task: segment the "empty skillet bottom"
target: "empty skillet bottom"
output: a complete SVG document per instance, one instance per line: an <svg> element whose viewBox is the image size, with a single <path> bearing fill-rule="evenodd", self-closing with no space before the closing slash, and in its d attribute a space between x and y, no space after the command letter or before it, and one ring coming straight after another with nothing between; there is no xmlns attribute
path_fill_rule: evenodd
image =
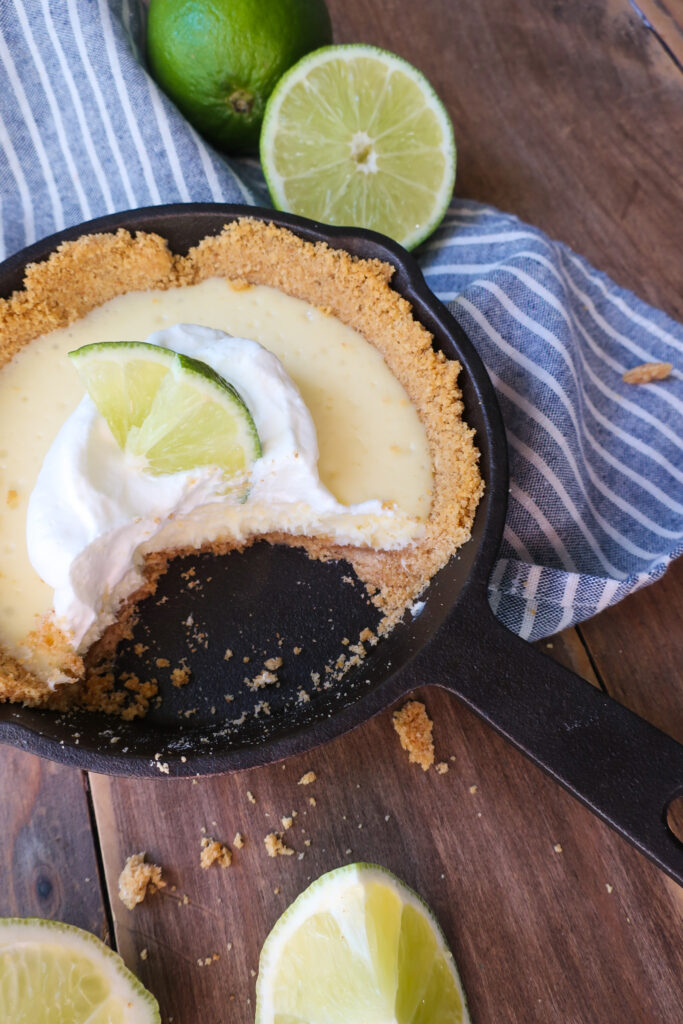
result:
<svg viewBox="0 0 683 1024"><path fill-rule="evenodd" d="M268 538L222 554L204 553L175 557L126 620L123 640L119 626L108 631L89 657L94 665L106 659L116 645L114 672L94 674L67 698L105 711L146 710L143 735L128 740L147 748L153 735L155 748L146 752L152 757L199 749L208 754L214 743L235 748L258 743L329 715L354 700L375 681L374 665L387 640L380 635L388 620L376 606L348 561L311 558L296 538ZM71 712L75 730L97 726L103 739L131 728L111 720L102 732L101 716Z"/></svg>

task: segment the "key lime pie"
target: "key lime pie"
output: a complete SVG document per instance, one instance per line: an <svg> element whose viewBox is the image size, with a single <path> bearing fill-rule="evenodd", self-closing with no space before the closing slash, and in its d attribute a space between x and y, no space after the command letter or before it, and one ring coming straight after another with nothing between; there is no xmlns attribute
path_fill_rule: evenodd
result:
<svg viewBox="0 0 683 1024"><path fill-rule="evenodd" d="M463 421L457 364L432 349L431 335L413 318L409 304L389 286L393 267L376 260L363 260L256 220L242 219L179 257L156 234L95 234L62 245L46 262L28 267L24 289L0 303L0 698L36 705L56 702L113 657L118 642L129 633L138 603L151 594L171 558L199 551L227 552L258 540L301 546L313 557L350 562L383 615L381 630L388 632L456 549L467 540L482 487L472 432Z"/></svg>

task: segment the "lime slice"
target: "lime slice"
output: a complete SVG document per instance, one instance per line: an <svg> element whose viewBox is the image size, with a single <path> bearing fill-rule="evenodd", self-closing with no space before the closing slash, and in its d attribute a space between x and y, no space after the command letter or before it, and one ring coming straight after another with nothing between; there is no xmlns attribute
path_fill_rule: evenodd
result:
<svg viewBox="0 0 683 1024"><path fill-rule="evenodd" d="M324 47L303 58L282 77L267 103L260 142L261 163L275 207L331 224L368 228L384 233L411 249L428 236L442 219L452 195L455 177L456 153L452 126L445 108L424 75L400 57L366 44Z"/></svg>
<svg viewBox="0 0 683 1024"><path fill-rule="evenodd" d="M0 1021L16 1024L152 1024L160 1024L161 1018L156 1000L125 966L121 958L93 935L78 928L58 922L38 919L0 918Z"/></svg>
<svg viewBox="0 0 683 1024"><path fill-rule="evenodd" d="M112 342L87 345L69 354L91 397L106 420L119 446L131 455L143 460L144 470L154 474L171 473L207 466L218 466L229 476L244 475L261 453L260 442L251 414L235 388L203 362L148 343Z"/></svg>
<svg viewBox="0 0 683 1024"><path fill-rule="evenodd" d="M462 987L451 955L437 923L427 905L393 874L375 865L359 863L333 870L310 885L280 917L266 940L261 953L256 992L256 1024L468 1024L469 1019Z"/></svg>

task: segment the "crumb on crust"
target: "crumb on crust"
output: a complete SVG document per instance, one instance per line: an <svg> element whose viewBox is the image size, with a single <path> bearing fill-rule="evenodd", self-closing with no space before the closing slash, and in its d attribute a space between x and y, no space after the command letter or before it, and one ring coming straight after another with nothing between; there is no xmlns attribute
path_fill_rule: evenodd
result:
<svg viewBox="0 0 683 1024"><path fill-rule="evenodd" d="M315 782L317 778L315 771L308 771L302 775L297 784L306 786L311 784Z"/></svg>
<svg viewBox="0 0 683 1024"><path fill-rule="evenodd" d="M118 890L119 898L129 910L133 910L135 906L143 901L148 893L152 894L167 885L162 878L162 870L160 866L145 862L146 853L142 852L128 856L121 873L118 882Z"/></svg>
<svg viewBox="0 0 683 1024"><path fill-rule="evenodd" d="M428 715L424 704L419 701L410 701L393 713L393 726L398 735L402 748L408 752L409 762L418 764L426 772L434 762L434 748L432 736L433 723Z"/></svg>

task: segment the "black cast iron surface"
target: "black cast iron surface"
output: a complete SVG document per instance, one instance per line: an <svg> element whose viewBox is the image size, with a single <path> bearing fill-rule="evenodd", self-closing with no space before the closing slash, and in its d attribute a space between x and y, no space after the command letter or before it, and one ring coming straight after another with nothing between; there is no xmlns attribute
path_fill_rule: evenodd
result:
<svg viewBox="0 0 683 1024"><path fill-rule="evenodd" d="M157 232L179 254L240 216L257 217L290 228L309 241L322 241L358 256L386 260L396 268L391 284L411 302L416 317L433 333L435 346L463 364L461 380L468 424L475 428L487 492L478 509L471 540L433 579L421 605L340 679L333 679L334 666L366 626L373 627L378 615L347 564L311 562L302 551L261 544L223 558L205 555L175 561L155 596L142 605L134 638L118 652L118 670L159 678L163 701L142 720L127 723L94 714L60 714L0 704L0 740L90 771L138 776L207 774L238 770L303 752L360 724L426 681L448 688L517 747L673 877L683 882L683 846L666 827L666 806L683 791L683 747L507 631L492 615L487 600L487 583L502 534L508 485L505 435L492 385L474 348L458 324L428 290L415 261L397 245L373 232L331 228L285 214L248 207L195 204L151 208L116 214L59 233L17 254L0 267L0 296L21 287L26 264L46 259L59 243L91 232L127 229ZM283 657L278 684L253 692L245 685L270 657ZM192 682L181 689L171 686L170 670L182 662L192 670ZM156 658L169 659L170 668L156 668Z"/></svg>

